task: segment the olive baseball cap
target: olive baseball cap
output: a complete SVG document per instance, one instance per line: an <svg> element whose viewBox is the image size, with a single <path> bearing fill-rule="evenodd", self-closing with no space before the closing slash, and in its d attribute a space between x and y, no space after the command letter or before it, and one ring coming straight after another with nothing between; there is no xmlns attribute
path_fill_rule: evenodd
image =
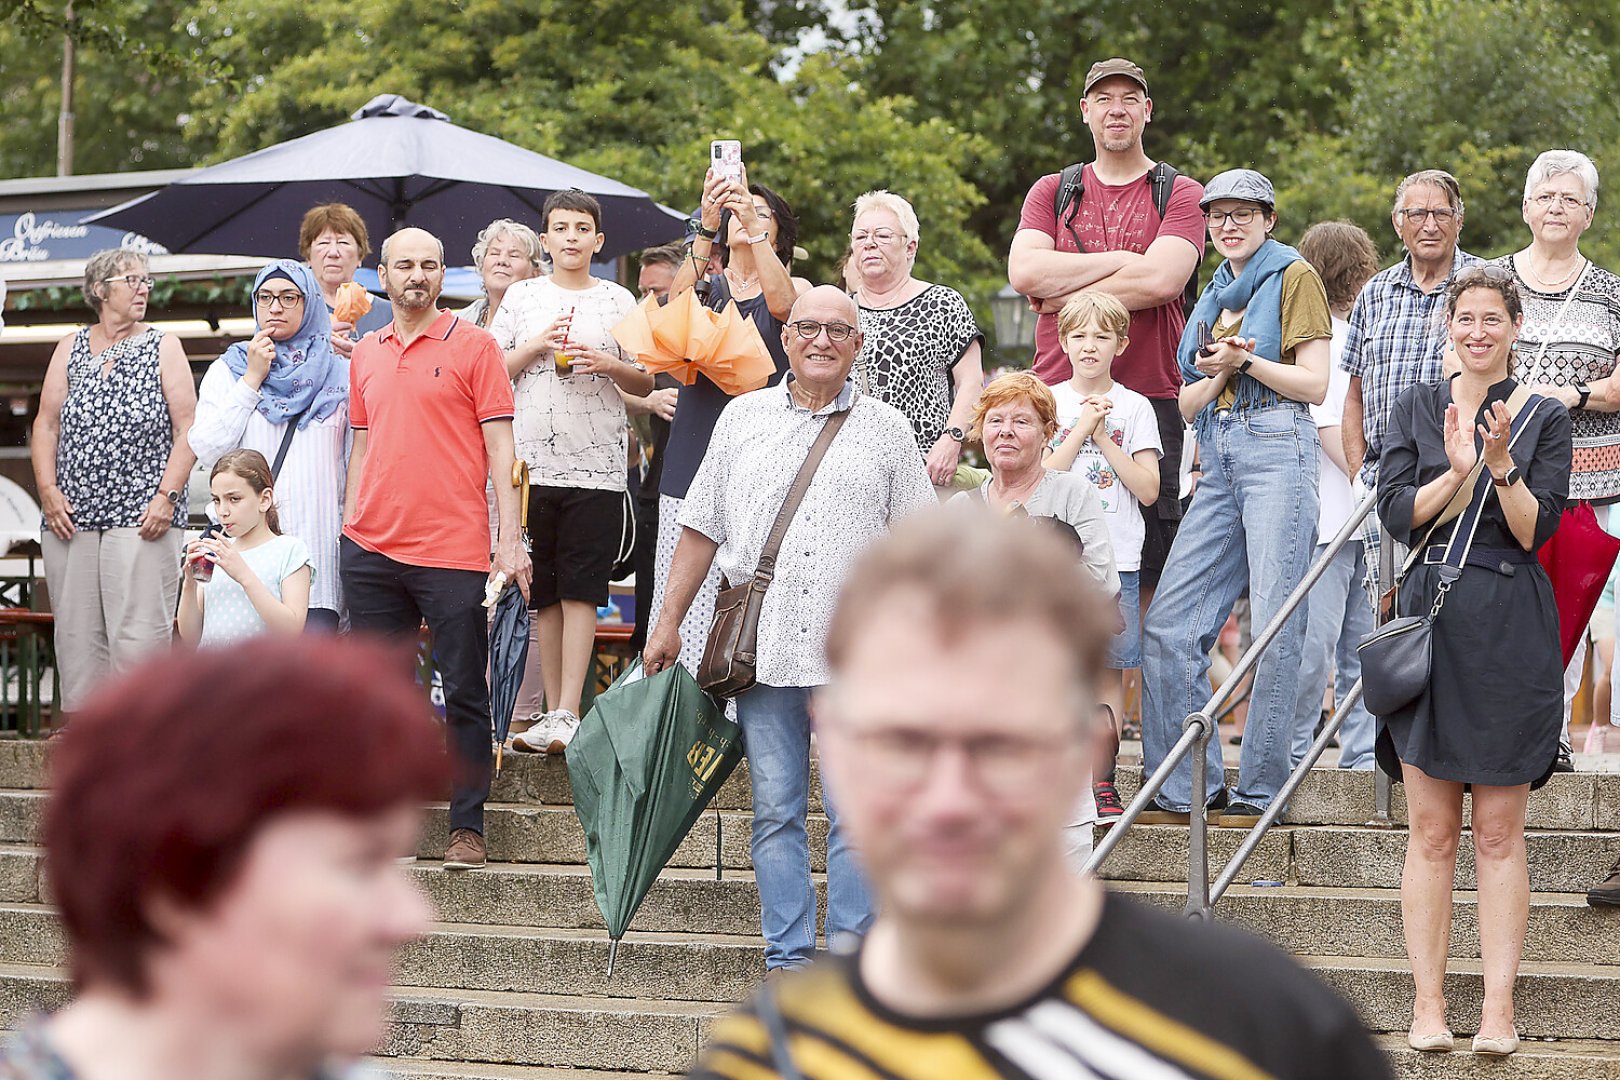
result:
<svg viewBox="0 0 1620 1080"><path fill-rule="evenodd" d="M1146 94L1148 86L1143 70L1139 66L1127 59L1117 57L1096 62L1090 67L1084 82L1083 93L1088 93L1097 82L1113 76L1123 76L1139 83Z"/></svg>

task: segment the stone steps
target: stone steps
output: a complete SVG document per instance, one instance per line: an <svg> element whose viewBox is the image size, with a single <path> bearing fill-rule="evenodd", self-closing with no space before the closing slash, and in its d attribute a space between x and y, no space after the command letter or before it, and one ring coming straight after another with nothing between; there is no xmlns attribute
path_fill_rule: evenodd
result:
<svg viewBox="0 0 1620 1080"><path fill-rule="evenodd" d="M666 1074L635 1073L558 1067L518 1066L483 1063L436 1062L422 1058L370 1058L368 1063L381 1072L403 1080L625 1080Z"/></svg>
<svg viewBox="0 0 1620 1080"><path fill-rule="evenodd" d="M1404 1035L1385 1035L1377 1039L1391 1061L1398 1080L1602 1080L1620 1080L1620 1057L1611 1044L1599 1041L1573 1040L1550 1042L1524 1041L1517 1053L1506 1059L1482 1059L1470 1053L1470 1037L1458 1037L1455 1052L1440 1054L1414 1052L1406 1045Z"/></svg>

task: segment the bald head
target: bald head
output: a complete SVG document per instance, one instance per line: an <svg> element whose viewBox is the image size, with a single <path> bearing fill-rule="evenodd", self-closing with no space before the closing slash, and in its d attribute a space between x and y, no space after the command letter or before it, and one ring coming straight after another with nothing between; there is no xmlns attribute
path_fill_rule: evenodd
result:
<svg viewBox="0 0 1620 1080"><path fill-rule="evenodd" d="M858 325L858 306L851 296L832 285L817 285L798 297L793 306L789 321L797 321L802 318L823 321L840 319L852 326ZM810 314L813 309L820 314Z"/></svg>
<svg viewBox="0 0 1620 1080"><path fill-rule="evenodd" d="M390 251L396 249L400 243L408 241L414 244L425 243L432 246L437 253L438 261L442 264L444 256L444 248L442 242L432 234L418 227L407 227L394 232L382 242L379 258L384 265L388 262Z"/></svg>
<svg viewBox="0 0 1620 1080"><path fill-rule="evenodd" d="M391 235L383 242L380 255L379 278L393 305L406 311L421 312L433 309L442 291L444 275L444 249L441 241L426 230L412 227L399 230Z"/></svg>
<svg viewBox="0 0 1620 1080"><path fill-rule="evenodd" d="M859 329L859 309L852 298L834 286L822 285L811 289L797 299L782 333L784 345L795 380L815 396L830 399L842 388L863 341ZM812 331L808 338L800 331L806 328ZM841 336L843 340L834 340L833 334Z"/></svg>

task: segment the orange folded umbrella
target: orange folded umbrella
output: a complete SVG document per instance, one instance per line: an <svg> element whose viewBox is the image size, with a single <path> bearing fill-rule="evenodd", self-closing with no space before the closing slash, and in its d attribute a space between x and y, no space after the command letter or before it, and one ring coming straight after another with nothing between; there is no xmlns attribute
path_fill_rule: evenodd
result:
<svg viewBox="0 0 1620 1080"><path fill-rule="evenodd" d="M730 396L764 387L775 372L775 365L754 323L741 314L733 301L718 313L697 302L694 292L687 289L663 306L651 297L613 328L613 337L650 372L668 372L684 385L691 385L700 371Z"/></svg>

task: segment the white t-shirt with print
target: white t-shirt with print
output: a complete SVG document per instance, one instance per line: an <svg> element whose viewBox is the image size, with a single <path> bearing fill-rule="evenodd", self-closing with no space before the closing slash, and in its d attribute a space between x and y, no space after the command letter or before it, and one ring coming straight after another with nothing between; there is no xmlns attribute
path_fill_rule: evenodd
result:
<svg viewBox="0 0 1620 1080"><path fill-rule="evenodd" d="M1140 571L1145 528L1140 501L1121 481L1094 439L1088 439L1078 454L1071 471L1081 472L1099 492L1114 552L1118 572ZM1155 414L1147 398L1117 382L1105 395L1113 407L1103 422L1107 437L1132 457L1139 451L1149 449L1162 457L1163 449ZM1051 387L1057 406L1058 429L1050 445L1055 449L1060 446L1080 417L1083 398L1070 381Z"/></svg>
<svg viewBox="0 0 1620 1080"><path fill-rule="evenodd" d="M1329 457L1325 450L1319 450L1319 544L1330 542L1354 510L1355 502L1350 480ZM1319 430L1342 426L1343 408L1348 391L1351 374L1338 366L1349 325L1346 321L1332 317L1333 334L1330 345L1329 385L1322 405L1310 405L1311 415Z"/></svg>
<svg viewBox="0 0 1620 1080"><path fill-rule="evenodd" d="M613 381L605 376L574 373L559 375L553 356L546 352L514 379L514 433L517 455L528 463L532 484L624 492L627 478L627 413ZM569 340L627 360L610 332L635 307L635 299L626 289L612 282L595 280L590 288L578 291L561 288L550 277L521 280L510 286L488 330L506 351L544 332L560 316L573 311Z"/></svg>

